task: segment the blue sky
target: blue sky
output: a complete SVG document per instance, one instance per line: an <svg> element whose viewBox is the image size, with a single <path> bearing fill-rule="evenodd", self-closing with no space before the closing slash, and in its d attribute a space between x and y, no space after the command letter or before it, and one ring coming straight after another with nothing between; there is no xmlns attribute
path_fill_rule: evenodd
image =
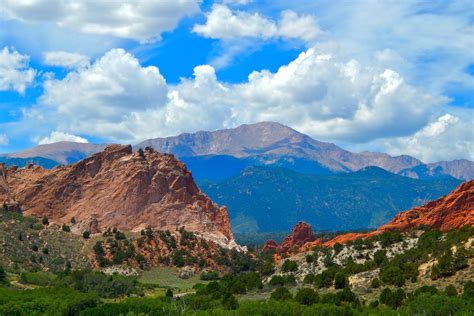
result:
<svg viewBox="0 0 474 316"><path fill-rule="evenodd" d="M0 153L63 140L77 141L135 143L147 138L176 135L180 133L234 127L241 124L269 120L286 124L319 140L333 142L354 151L373 150L387 152L394 155L409 154L428 162L437 160L474 159L473 121L474 105L474 10L471 1L306 1L264 1L240 0L206 1L191 0L173 1L130 0L118 2L5 0L0 5Z"/></svg>

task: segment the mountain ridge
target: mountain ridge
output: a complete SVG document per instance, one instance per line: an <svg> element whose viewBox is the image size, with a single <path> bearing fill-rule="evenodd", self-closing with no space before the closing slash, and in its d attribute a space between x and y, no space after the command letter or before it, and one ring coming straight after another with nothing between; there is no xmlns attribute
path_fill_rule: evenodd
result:
<svg viewBox="0 0 474 316"><path fill-rule="evenodd" d="M254 124L245 124L235 128L212 131L200 131L193 133L183 133L177 136L148 139L133 146L134 150L147 147L152 147L159 152L170 153L182 158L209 156L230 156L244 160L250 158L257 164L277 164L286 157L314 162L320 166L320 172L353 172L365 167L372 166L380 167L391 172L414 178L424 178L449 176L463 180L474 179L474 162L464 159L431 163L426 164L414 157L408 155L392 156L385 153L369 152L354 153L339 147L335 144L318 141L287 126L274 122L261 122ZM105 144L89 144L64 142L53 144L43 145L20 152L0 155L0 157L16 157L20 158L41 157L55 160L62 164L74 162L104 148Z"/></svg>

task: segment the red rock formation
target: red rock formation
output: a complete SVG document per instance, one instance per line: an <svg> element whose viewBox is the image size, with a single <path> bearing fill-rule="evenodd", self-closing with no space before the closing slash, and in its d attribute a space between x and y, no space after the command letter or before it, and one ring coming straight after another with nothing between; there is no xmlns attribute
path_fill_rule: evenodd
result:
<svg viewBox="0 0 474 316"><path fill-rule="evenodd" d="M279 253L286 253L292 250L298 249L301 246L309 242L313 242L316 238L313 233L311 225L303 222L299 222L293 229L293 232L283 240L279 246L275 241L271 240L266 242L263 249L265 251L273 250Z"/></svg>
<svg viewBox="0 0 474 316"><path fill-rule="evenodd" d="M200 191L194 182L191 174L181 162L169 154L161 154L148 147L144 152L132 152L131 146L111 145L103 151L72 165L57 167L49 171L37 166L30 165L22 169L0 167L0 203L13 204L18 201L25 215L47 216L51 222L70 224L73 217L76 223L72 228L80 229L87 227L103 230L108 227L116 227L123 230L140 230L148 226L163 230L172 230L184 226L186 230L199 233L210 239L226 244L234 243L226 207L219 207Z"/></svg>
<svg viewBox="0 0 474 316"><path fill-rule="evenodd" d="M439 229L442 231L459 228L465 225L469 225L474 226L474 179L461 184L453 191L448 195L419 207L397 214L391 221L372 232L364 234L351 233L338 236L324 244L330 247L336 243L343 243L352 240L371 237L389 230L406 230L422 226L427 226Z"/></svg>

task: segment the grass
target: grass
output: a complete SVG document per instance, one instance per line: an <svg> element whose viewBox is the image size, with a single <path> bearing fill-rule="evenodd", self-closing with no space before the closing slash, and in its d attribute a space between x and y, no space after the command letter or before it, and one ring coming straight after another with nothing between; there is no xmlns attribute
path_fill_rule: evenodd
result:
<svg viewBox="0 0 474 316"><path fill-rule="evenodd" d="M171 267L158 267L148 271L146 271L140 276L139 281L144 284L154 284L159 286L163 288L171 288L178 292L191 292L193 291L192 287L197 283L202 283L204 284L209 282L200 280L199 274L197 274L188 279L183 279L179 278L178 273L178 269Z"/></svg>

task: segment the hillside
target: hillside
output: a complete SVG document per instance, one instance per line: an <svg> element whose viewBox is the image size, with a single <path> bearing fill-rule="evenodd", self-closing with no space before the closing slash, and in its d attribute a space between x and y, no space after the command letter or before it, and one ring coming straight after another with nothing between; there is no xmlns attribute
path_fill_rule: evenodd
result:
<svg viewBox="0 0 474 316"><path fill-rule="evenodd" d="M14 167L6 168L0 164L0 203L21 209L25 215L33 215L39 217L47 216L53 224L72 224L72 231L81 234L86 230L93 233L102 232L109 228L139 231L149 226L163 230L174 230L181 227L229 246L234 244L226 209L218 206L200 191L194 182L191 174L181 162L170 155L157 153L151 148L138 152L132 152L131 146L111 145L104 150L74 164L49 170L33 165L20 169Z"/></svg>
<svg viewBox="0 0 474 316"><path fill-rule="evenodd" d="M365 169L355 173L323 176L304 175L281 168L265 167L251 167L242 172L239 176L221 181L198 181L200 188L218 203L225 203L228 207L233 229L237 232L242 231L289 231L294 223L301 221L309 222L317 231L326 230L350 230L376 227L386 222L398 212L419 205L448 193L461 182L454 179L444 179L427 181L408 178L396 175L375 167Z"/></svg>

